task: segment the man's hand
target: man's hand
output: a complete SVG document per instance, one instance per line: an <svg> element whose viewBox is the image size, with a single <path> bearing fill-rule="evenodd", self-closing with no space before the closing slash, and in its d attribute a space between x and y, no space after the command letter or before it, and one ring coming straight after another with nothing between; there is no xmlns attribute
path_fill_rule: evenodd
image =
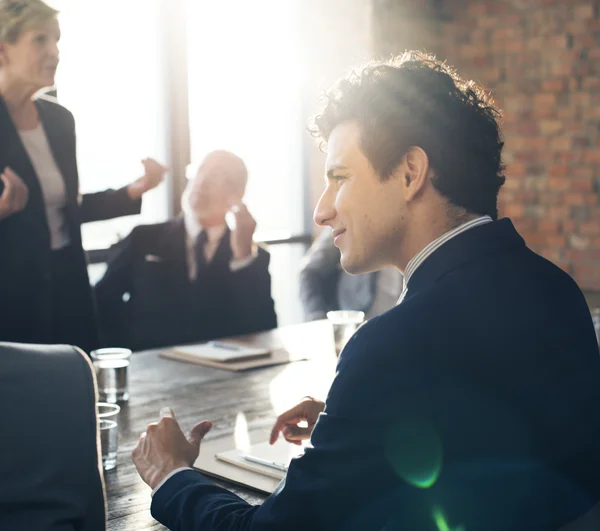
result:
<svg viewBox="0 0 600 531"><path fill-rule="evenodd" d="M160 421L149 425L146 431L140 437L138 444L132 454L133 461L141 477L152 489L156 488L167 475L177 468L192 466L199 454L201 441L212 427L210 421L204 421L196 425L190 432L190 436L186 438L174 417L174 413L168 408L162 408Z"/></svg>
<svg viewBox="0 0 600 531"><path fill-rule="evenodd" d="M280 430L287 441L297 445L301 445L301 441L309 438L319 415L324 409L325 403L307 396L302 402L283 413L278 417L272 429L269 442L273 444L277 441ZM298 422L307 421L307 427L299 427Z"/></svg>
<svg viewBox="0 0 600 531"><path fill-rule="evenodd" d="M253 245L253 235L257 225L255 220L250 213L244 203L240 203L231 209L235 216L235 228L230 235L230 243L234 259L244 259L252 253Z"/></svg>
<svg viewBox="0 0 600 531"><path fill-rule="evenodd" d="M139 178L128 186L127 189L129 197L133 200L139 199L143 194L159 185L163 180L168 168L162 165L152 158L146 158L141 161L144 167L145 172L143 176Z"/></svg>
<svg viewBox="0 0 600 531"><path fill-rule="evenodd" d="M0 197L0 219L6 218L23 210L27 204L29 195L28 188L17 174L8 167L0 174L0 178L4 184L4 189Z"/></svg>

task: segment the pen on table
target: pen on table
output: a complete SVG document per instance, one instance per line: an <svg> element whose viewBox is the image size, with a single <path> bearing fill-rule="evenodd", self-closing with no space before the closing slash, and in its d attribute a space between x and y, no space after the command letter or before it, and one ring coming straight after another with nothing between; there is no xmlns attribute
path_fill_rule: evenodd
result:
<svg viewBox="0 0 600 531"><path fill-rule="evenodd" d="M262 465L282 472L287 472L287 468L285 465L271 461L252 456L248 455L242 455L242 458L249 462Z"/></svg>
<svg viewBox="0 0 600 531"><path fill-rule="evenodd" d="M241 350L241 347L240 347L233 345L224 343L217 341L210 341L209 344L214 347L223 349L228 350L236 351Z"/></svg>

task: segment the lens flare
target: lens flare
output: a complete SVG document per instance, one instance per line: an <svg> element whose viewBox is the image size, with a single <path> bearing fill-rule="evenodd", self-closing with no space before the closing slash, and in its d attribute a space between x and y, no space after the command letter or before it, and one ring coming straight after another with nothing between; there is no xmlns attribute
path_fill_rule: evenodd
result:
<svg viewBox="0 0 600 531"><path fill-rule="evenodd" d="M442 443L437 433L431 424L421 419L413 418L407 418L393 424L386 433L385 442L385 457L397 475L410 484L420 488L430 488L437 480L442 468Z"/></svg>

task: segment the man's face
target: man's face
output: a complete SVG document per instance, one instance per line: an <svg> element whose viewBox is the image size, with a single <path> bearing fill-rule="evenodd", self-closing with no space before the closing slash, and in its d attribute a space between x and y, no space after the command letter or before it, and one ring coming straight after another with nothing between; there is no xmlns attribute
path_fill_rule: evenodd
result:
<svg viewBox="0 0 600 531"><path fill-rule="evenodd" d="M243 195L243 186L236 184L240 181L233 173L238 169L233 167L228 159L217 155L208 155L200 166L194 179L188 184L187 197L188 205L194 213L197 220L202 223L223 218L232 205L238 203Z"/></svg>
<svg viewBox="0 0 600 531"><path fill-rule="evenodd" d="M315 210L314 219L317 224L331 227L335 245L341 250L341 265L348 273L357 274L376 270L389 265L393 265L402 241L405 207L400 177L392 176L385 181L381 181L360 148L360 129L356 122L346 122L337 126L332 132L328 140L328 153L326 161L327 182L326 187Z"/></svg>

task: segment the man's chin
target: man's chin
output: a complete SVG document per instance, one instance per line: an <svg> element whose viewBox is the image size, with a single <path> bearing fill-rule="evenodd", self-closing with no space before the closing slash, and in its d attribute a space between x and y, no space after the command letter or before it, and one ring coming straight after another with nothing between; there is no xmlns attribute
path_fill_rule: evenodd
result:
<svg viewBox="0 0 600 531"><path fill-rule="evenodd" d="M359 257L351 257L347 254L341 253L340 264L345 272L351 275L358 275L372 272L380 270L384 267L372 261L361 260Z"/></svg>
<svg viewBox="0 0 600 531"><path fill-rule="evenodd" d="M361 274L365 272L363 268L359 262L355 260L350 259L346 257L342 254L340 261L341 266L345 272L351 275L357 275Z"/></svg>

